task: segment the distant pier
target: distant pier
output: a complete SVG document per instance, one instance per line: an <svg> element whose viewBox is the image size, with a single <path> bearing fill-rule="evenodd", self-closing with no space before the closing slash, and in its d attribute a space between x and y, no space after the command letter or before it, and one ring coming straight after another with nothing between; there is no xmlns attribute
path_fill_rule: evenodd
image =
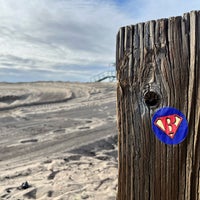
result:
<svg viewBox="0 0 200 200"><path fill-rule="evenodd" d="M113 82L116 80L116 71L114 70L110 71L108 71L100 73L92 77L90 81L93 82L100 82L104 81Z"/></svg>

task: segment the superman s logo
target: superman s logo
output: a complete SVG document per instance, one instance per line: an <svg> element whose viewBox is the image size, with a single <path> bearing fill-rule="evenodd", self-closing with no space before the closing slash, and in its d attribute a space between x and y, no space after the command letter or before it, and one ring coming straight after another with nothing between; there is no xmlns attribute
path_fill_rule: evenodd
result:
<svg viewBox="0 0 200 200"><path fill-rule="evenodd" d="M177 131L183 119L183 118L176 114L174 114L172 115L159 117L155 120L154 124L160 129L168 136L172 139L173 139L176 134Z"/></svg>

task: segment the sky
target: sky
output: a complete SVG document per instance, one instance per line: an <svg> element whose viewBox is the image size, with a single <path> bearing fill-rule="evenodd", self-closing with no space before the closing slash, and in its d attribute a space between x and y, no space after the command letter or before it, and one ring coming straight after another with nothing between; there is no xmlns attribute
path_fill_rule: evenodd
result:
<svg viewBox="0 0 200 200"><path fill-rule="evenodd" d="M22 82L45 81L66 81L89 82L92 76L105 71L114 70L116 38L117 33L120 27L156 19L165 18L182 15L187 12L200 9L200 0L194 0L191 1L187 0L28 0L0 0L0 82Z"/></svg>

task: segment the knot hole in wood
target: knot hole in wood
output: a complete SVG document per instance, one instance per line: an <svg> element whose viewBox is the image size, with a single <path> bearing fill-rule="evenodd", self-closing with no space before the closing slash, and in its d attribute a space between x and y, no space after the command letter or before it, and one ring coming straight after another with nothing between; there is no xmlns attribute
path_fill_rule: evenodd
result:
<svg viewBox="0 0 200 200"><path fill-rule="evenodd" d="M144 100L147 106L150 107L158 106L160 102L160 95L157 93L153 91L147 91L144 95Z"/></svg>

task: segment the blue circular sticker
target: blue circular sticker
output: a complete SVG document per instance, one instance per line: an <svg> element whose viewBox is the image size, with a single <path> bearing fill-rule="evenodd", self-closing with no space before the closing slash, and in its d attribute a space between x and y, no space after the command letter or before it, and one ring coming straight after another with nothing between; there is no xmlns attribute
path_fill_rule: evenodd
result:
<svg viewBox="0 0 200 200"><path fill-rule="evenodd" d="M152 119L152 128L154 132L158 139L166 144L168 144L172 145L181 143L186 137L188 133L188 123L186 118L183 113L176 109L171 107L166 107L159 109L154 115Z"/></svg>

